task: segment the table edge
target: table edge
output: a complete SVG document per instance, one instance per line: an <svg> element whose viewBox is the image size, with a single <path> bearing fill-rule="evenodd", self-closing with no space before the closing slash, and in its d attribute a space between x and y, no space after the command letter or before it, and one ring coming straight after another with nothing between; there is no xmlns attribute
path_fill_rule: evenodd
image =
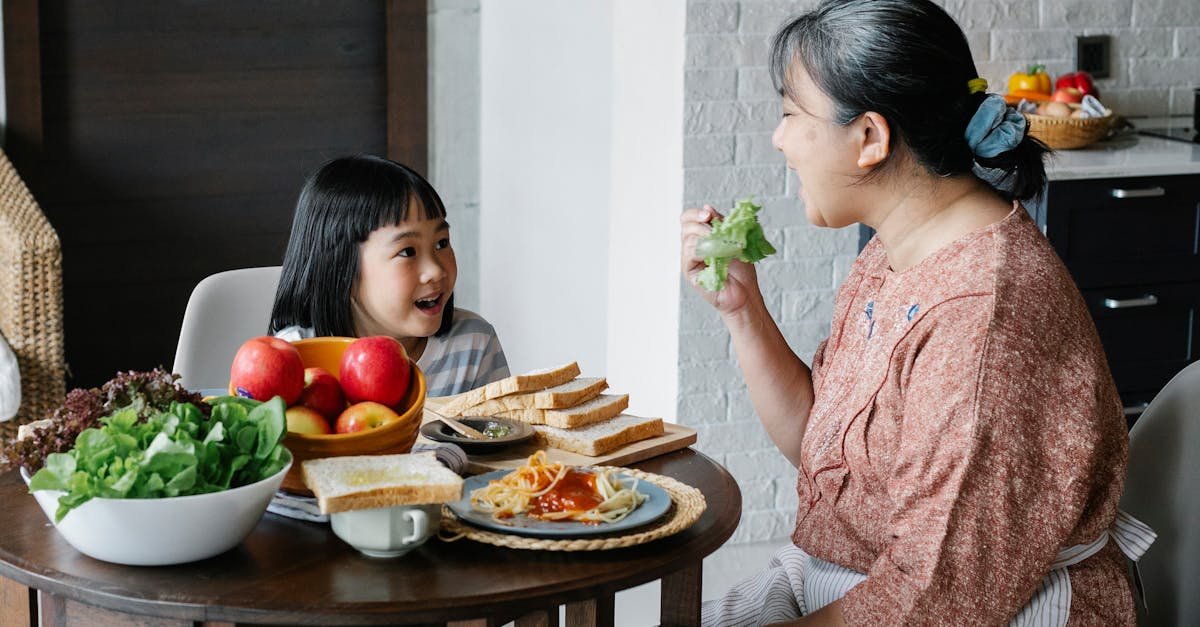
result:
<svg viewBox="0 0 1200 627"><path fill-rule="evenodd" d="M515 608L537 609L596 598L654 581L704 559L726 543L740 523L742 495L736 481L724 466L703 453L689 447L665 455L689 454L699 456L712 465L732 489L732 496L724 506L735 511L724 524L714 527L713 532L688 554L674 553L662 556L662 562L651 568L638 571L618 584L604 580L586 579L573 581L519 600L484 596L469 600L456 599L452 608L397 608L394 602L374 608L369 604L356 604L353 608L336 606L271 609L223 605L218 606L184 601L169 601L112 594L86 586L83 580L73 585L20 565L25 561L0 552L0 575L26 586L78 602L118 612L197 621L213 620L251 623L266 619L276 623L281 617L298 624L327 624L332 620L343 625L398 624L396 616L401 615L404 622L440 622L510 613ZM670 541L668 536L657 541Z"/></svg>

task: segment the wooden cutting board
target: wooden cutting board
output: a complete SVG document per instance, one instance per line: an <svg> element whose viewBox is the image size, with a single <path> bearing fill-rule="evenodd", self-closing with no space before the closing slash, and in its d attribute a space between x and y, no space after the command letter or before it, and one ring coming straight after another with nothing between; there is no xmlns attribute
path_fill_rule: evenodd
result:
<svg viewBox="0 0 1200 627"><path fill-rule="evenodd" d="M592 457L552 447L538 445L535 439L508 447L494 453L480 454L468 454L467 474L477 474L494 470L517 468L523 464L529 456L541 449L546 451L548 461L577 466L593 466L598 465L623 466L687 447L697 441L697 431L688 427L664 422L664 435L628 444L601 456ZM432 397L427 399L427 406L435 410L447 401L448 397ZM425 413L423 423L437 419L436 415Z"/></svg>

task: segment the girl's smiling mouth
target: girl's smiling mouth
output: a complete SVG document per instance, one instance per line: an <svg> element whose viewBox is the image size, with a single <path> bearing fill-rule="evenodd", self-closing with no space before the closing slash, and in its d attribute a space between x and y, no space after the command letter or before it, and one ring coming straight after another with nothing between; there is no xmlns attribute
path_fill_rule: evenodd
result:
<svg viewBox="0 0 1200 627"><path fill-rule="evenodd" d="M437 315L441 313L444 304L443 297L443 293L438 292L425 298L421 298L414 301L416 308L421 312L430 315Z"/></svg>

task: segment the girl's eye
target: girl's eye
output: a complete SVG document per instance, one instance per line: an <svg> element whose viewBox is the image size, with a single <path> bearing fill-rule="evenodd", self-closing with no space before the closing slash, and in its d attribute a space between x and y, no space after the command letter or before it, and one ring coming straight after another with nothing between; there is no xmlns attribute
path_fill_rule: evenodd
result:
<svg viewBox="0 0 1200 627"><path fill-rule="evenodd" d="M412 247L406 247L397 252L397 256L402 257L411 257L415 255L415 249Z"/></svg>
<svg viewBox="0 0 1200 627"><path fill-rule="evenodd" d="M450 241L448 238L445 238L438 240L435 248L439 250L450 247Z"/></svg>

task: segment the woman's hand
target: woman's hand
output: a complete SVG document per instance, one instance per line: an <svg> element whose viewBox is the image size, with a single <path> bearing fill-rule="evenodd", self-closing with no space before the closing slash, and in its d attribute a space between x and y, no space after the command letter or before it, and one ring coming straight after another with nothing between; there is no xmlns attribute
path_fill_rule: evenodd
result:
<svg viewBox="0 0 1200 627"><path fill-rule="evenodd" d="M712 231L711 220L720 216L710 205L700 209L687 209L681 216L681 269L697 292L720 312L727 328L755 410L771 438L794 466L799 464L802 440L809 411L813 403L811 370L793 352L766 308L753 265L735 260L731 260L723 289L717 292L709 292L696 284L696 276L704 267L703 259L697 258L695 252L698 241Z"/></svg>
<svg viewBox="0 0 1200 627"><path fill-rule="evenodd" d="M760 297L754 266L735 259L730 261L728 269L728 277L722 290L715 292L710 292L697 284L697 275L706 267L703 258L696 257L695 250L697 243L712 231L710 223L714 217L724 218L708 204L701 209L686 209L681 216L681 229L682 251L681 269L695 290L708 302L723 314L730 314L742 310L752 297Z"/></svg>

